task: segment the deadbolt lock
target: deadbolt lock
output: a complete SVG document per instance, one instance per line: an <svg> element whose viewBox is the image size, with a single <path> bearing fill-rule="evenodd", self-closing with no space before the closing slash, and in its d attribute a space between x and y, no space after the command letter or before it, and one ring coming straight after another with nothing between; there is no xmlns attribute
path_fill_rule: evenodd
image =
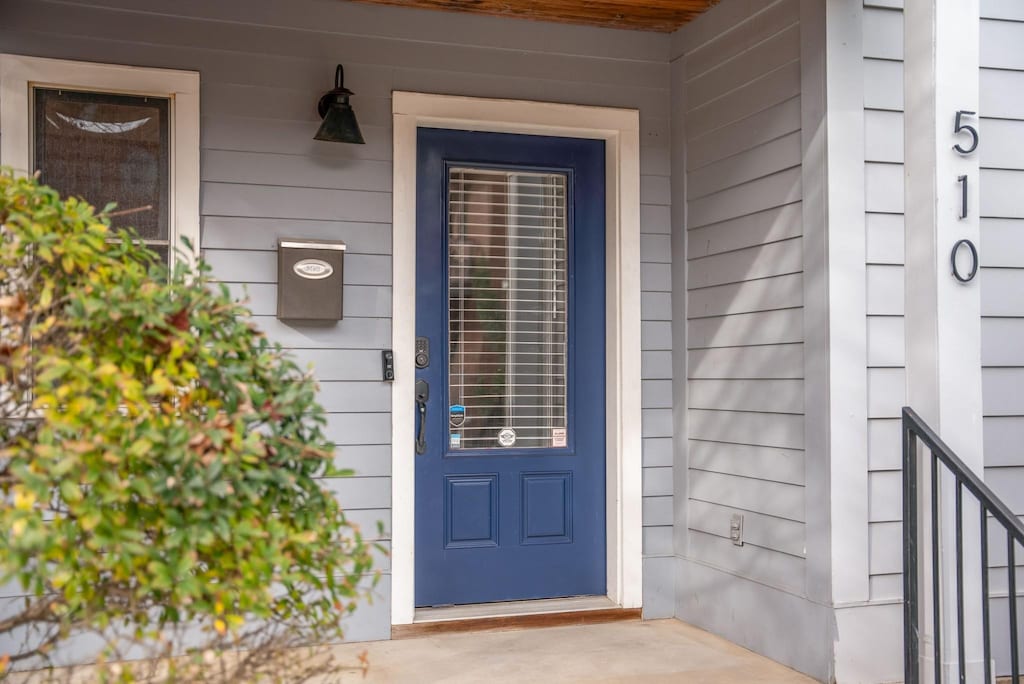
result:
<svg viewBox="0 0 1024 684"><path fill-rule="evenodd" d="M429 348L429 340L425 337L417 337L415 343L415 364L417 368L422 369L427 367L430 363Z"/></svg>

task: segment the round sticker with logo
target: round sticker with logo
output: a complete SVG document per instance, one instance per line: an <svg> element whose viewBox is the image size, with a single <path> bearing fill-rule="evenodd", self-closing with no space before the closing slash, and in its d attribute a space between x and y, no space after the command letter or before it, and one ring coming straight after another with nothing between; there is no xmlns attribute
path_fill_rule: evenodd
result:
<svg viewBox="0 0 1024 684"><path fill-rule="evenodd" d="M510 428L504 428L498 434L498 442L501 447L510 447L514 445L517 437L515 431Z"/></svg>

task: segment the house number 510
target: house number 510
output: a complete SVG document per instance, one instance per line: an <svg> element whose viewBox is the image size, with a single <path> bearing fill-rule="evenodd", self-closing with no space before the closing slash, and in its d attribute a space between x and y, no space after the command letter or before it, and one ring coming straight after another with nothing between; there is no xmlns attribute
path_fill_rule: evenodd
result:
<svg viewBox="0 0 1024 684"><path fill-rule="evenodd" d="M969 239L961 239L956 243L951 251L950 258L953 276L961 283L970 282L976 275L978 268L978 255L976 246ZM980 141L979 133L976 128L963 122L963 117L976 115L975 111L958 110L955 117L954 135L966 134L970 136L970 145L966 148L959 143L953 144L953 150L964 156L968 155L976 151ZM961 195L961 205L959 218L964 220L968 215L968 175L960 175L957 179L960 185ZM967 273L962 273L959 267L957 257L963 247L967 247L967 253L970 258L970 267Z"/></svg>

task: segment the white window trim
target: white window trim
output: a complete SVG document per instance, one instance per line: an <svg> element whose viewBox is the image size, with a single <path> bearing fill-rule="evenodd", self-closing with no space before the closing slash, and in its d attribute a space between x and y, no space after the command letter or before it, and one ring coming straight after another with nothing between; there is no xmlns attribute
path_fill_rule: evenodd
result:
<svg viewBox="0 0 1024 684"><path fill-rule="evenodd" d="M392 390L392 624L412 624L415 615L414 416L415 263L417 127L433 127L601 139L606 141L607 293L606 303L607 435L607 596L623 609L642 606L642 493L641 422L639 113L633 110L532 102L393 92L393 342L396 376Z"/></svg>
<svg viewBox="0 0 1024 684"><path fill-rule="evenodd" d="M19 172L29 173L32 145L31 88L37 86L170 98L170 179L169 236L172 248L184 250L181 238L188 238L194 251L186 256L195 259L200 247L200 147L199 74L195 72L82 62L0 54L0 166L11 167Z"/></svg>

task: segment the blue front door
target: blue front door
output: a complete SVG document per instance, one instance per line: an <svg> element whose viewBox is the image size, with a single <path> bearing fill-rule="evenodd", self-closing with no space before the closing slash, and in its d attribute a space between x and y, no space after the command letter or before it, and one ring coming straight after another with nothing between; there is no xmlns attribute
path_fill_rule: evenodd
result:
<svg viewBox="0 0 1024 684"><path fill-rule="evenodd" d="M603 141L432 129L418 130L417 205L417 393L415 605L426 606L606 594L605 467L605 178Z"/></svg>

